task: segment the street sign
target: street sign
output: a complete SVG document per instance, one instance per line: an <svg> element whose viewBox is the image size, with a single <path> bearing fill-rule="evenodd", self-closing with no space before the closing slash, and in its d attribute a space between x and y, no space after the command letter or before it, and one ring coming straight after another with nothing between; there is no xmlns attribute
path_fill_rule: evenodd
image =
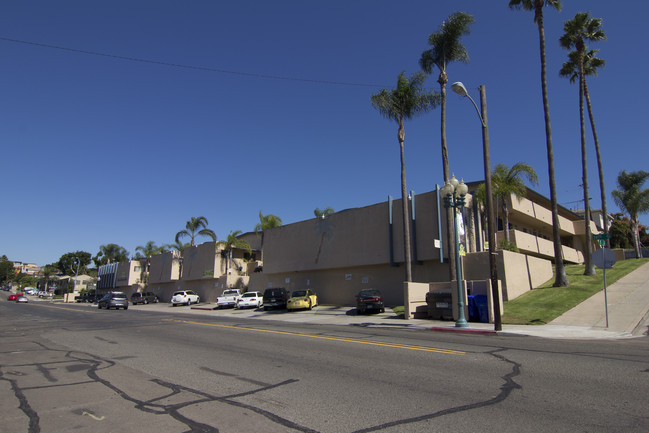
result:
<svg viewBox="0 0 649 433"><path fill-rule="evenodd" d="M592 255L592 260L594 265L603 270L604 290L604 300L606 316L606 326L608 329L609 323L608 311L607 290L606 269L611 269L616 262L616 258L615 253L611 250L607 248L602 248L595 251ZM600 240L601 243L604 240Z"/></svg>
<svg viewBox="0 0 649 433"><path fill-rule="evenodd" d="M616 258L615 253L611 250L606 248L602 248L595 251L592 255L593 264L601 269L611 269L616 262Z"/></svg>
<svg viewBox="0 0 649 433"><path fill-rule="evenodd" d="M611 234L609 233L602 233L600 234L596 234L592 235L593 239L596 240L606 240L611 239Z"/></svg>

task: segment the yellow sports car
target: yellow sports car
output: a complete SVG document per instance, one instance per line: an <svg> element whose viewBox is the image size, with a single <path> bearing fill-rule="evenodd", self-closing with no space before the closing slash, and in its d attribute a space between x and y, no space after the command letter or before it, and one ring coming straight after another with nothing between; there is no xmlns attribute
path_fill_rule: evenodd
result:
<svg viewBox="0 0 649 433"><path fill-rule="evenodd" d="M287 303L287 309L307 309L311 310L313 307L318 305L317 296L313 290L307 289L305 290L298 290L293 292L290 298Z"/></svg>

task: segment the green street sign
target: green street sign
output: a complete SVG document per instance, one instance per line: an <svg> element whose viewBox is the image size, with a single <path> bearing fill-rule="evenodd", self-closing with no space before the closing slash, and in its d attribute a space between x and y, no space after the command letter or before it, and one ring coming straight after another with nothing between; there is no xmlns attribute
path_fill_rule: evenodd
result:
<svg viewBox="0 0 649 433"><path fill-rule="evenodd" d="M596 234L592 235L593 239L596 240L606 240L611 238L611 234L609 233L603 233L601 234Z"/></svg>

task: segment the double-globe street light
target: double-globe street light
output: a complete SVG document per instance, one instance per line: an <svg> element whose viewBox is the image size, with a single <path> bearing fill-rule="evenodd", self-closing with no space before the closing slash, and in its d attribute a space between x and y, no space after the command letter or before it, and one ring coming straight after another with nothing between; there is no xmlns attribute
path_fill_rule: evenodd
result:
<svg viewBox="0 0 649 433"><path fill-rule="evenodd" d="M444 206L447 208L453 208L454 224L455 252L456 270L457 278L458 318L455 325L457 327L464 328L469 326L464 313L464 291L462 285L462 272L459 251L459 233L457 212L463 208L465 204L465 197L469 189L463 181L458 182L454 175L446 182L440 191L444 200Z"/></svg>
<svg viewBox="0 0 649 433"><path fill-rule="evenodd" d="M496 331L502 330L499 287L498 281L496 255L495 224L493 205L490 156L486 98L486 90L484 85L479 86L481 106L481 112L477 105L468 93L462 82L456 82L451 85L452 90L456 93L471 100L475 108L482 125L485 185L487 218L487 228L489 243L489 253L490 275L492 290L492 297L494 309L494 327Z"/></svg>

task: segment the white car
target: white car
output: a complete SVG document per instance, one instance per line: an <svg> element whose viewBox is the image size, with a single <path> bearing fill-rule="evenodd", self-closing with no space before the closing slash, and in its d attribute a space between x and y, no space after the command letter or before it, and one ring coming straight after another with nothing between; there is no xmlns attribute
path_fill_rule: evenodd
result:
<svg viewBox="0 0 649 433"><path fill-rule="evenodd" d="M260 292L246 292L240 297L235 305L236 309L252 307L257 308L263 306L263 294Z"/></svg>
<svg viewBox="0 0 649 433"><path fill-rule="evenodd" d="M24 293L30 295L36 295L37 293L37 289L32 287L27 287L24 289Z"/></svg>
<svg viewBox="0 0 649 433"><path fill-rule="evenodd" d="M190 290L180 291L174 292L172 296L171 301L172 306L181 305L179 304L190 305L193 303L199 303L200 299L198 295L194 292Z"/></svg>

